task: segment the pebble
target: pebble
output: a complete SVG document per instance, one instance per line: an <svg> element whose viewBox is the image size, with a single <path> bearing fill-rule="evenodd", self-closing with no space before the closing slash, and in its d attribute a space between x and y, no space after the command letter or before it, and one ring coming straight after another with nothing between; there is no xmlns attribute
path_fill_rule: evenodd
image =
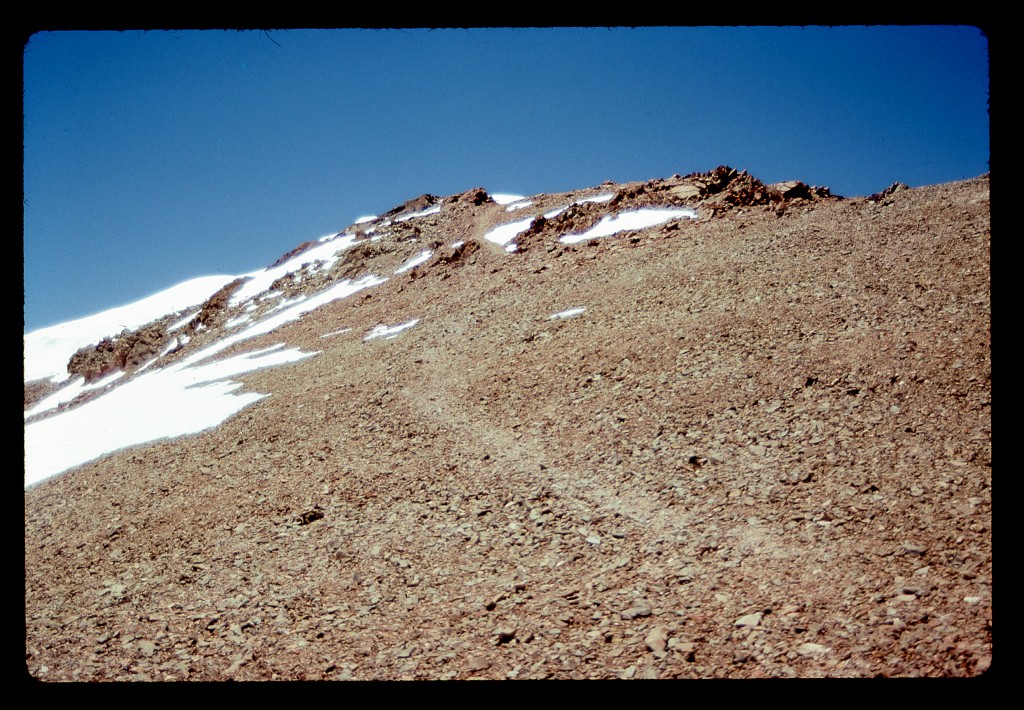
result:
<svg viewBox="0 0 1024 710"><path fill-rule="evenodd" d="M683 642L676 639L670 639L668 646L671 650L684 656L687 661L693 661L695 656L696 646L693 642Z"/></svg>
<svg viewBox="0 0 1024 710"><path fill-rule="evenodd" d="M471 656L468 660L468 668L472 671L480 671L489 668L491 664L484 656L477 655L475 656Z"/></svg>
<svg viewBox="0 0 1024 710"><path fill-rule="evenodd" d="M810 642L806 642L797 647L797 652L802 655L820 655L826 653L831 649L820 644Z"/></svg>
<svg viewBox="0 0 1024 710"><path fill-rule="evenodd" d="M641 679L654 680L658 679L658 674L656 669L652 666L648 664L641 672L639 676Z"/></svg>
<svg viewBox="0 0 1024 710"><path fill-rule="evenodd" d="M668 629L663 625L657 625L648 633L645 639L646 648L650 651L657 653L665 653L668 637Z"/></svg>
<svg viewBox="0 0 1024 710"><path fill-rule="evenodd" d="M763 615L761 612L755 612L738 618L734 623L735 626L740 627L755 627L759 625Z"/></svg>
<svg viewBox="0 0 1024 710"><path fill-rule="evenodd" d="M496 638L496 642L499 644L508 643L516 636L517 628L513 626L503 626L495 629L493 634Z"/></svg>
<svg viewBox="0 0 1024 710"><path fill-rule="evenodd" d="M646 617L652 615L652 609L649 603L645 601L640 601L621 613L621 617L625 620L629 620L637 618Z"/></svg>

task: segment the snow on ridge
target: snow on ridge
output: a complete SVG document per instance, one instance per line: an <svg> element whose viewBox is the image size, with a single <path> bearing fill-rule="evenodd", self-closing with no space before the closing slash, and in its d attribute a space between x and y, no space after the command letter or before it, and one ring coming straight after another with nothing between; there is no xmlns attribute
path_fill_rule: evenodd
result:
<svg viewBox="0 0 1024 710"><path fill-rule="evenodd" d="M585 198L575 201L574 204L595 203L602 203L610 201L614 197L614 193L609 193L598 195L593 197Z"/></svg>
<svg viewBox="0 0 1024 710"><path fill-rule="evenodd" d="M533 224L535 217L529 217L513 222L504 224L494 228L484 236L486 240L506 247L506 251L513 252L517 250L517 246L511 243L513 239L526 230ZM545 219L552 219L568 209L568 206L562 206L549 211L543 214ZM600 198L591 198L590 201L596 201ZM587 200L574 202L575 205ZM612 199L609 195L607 199Z"/></svg>
<svg viewBox="0 0 1024 710"><path fill-rule="evenodd" d="M692 209L664 209L648 208L611 215L606 215L595 226L583 233L565 235L560 238L560 242L570 244L610 236L622 231L633 231L658 225L673 219L682 218L696 219L698 214Z"/></svg>
<svg viewBox="0 0 1024 710"><path fill-rule="evenodd" d="M126 330L133 330L165 316L200 305L221 288L240 276L234 275L202 276L183 282L135 302L86 317L33 331L24 335L24 382L47 378L54 383L65 382L69 377L66 368L68 360L80 348L97 343L106 337L112 337ZM247 279L231 297L228 304L235 306L267 291L272 283L281 277L301 268L302 264L321 261L320 269L329 268L338 260L340 253L354 245L355 237L350 235L329 240L299 254L279 266L241 275ZM184 326L195 314L172 325L172 331Z"/></svg>
<svg viewBox="0 0 1024 710"><path fill-rule="evenodd" d="M338 261L340 253L355 245L356 239L354 235L347 235L323 243L310 249L301 252L282 264L242 275L242 278L249 278L231 297L228 304L236 306L255 296L267 291L276 280L288 274L301 269L303 264L318 262L323 262L319 269L329 268Z"/></svg>
<svg viewBox="0 0 1024 710"><path fill-rule="evenodd" d="M239 342L270 332L288 323L297 320L307 313L336 300L342 299L359 291L382 283L388 279L370 275L355 281L346 279L323 291L280 310L240 332L217 341L204 349L189 356L184 362L190 364L209 358Z"/></svg>
<svg viewBox="0 0 1024 710"><path fill-rule="evenodd" d="M490 195L494 202L500 205L507 205L527 199L525 196L505 193L495 193Z"/></svg>
<svg viewBox="0 0 1024 710"><path fill-rule="evenodd" d="M396 222L403 222L413 218L417 218L439 213L442 205L438 204L421 211L401 216L395 219Z"/></svg>
<svg viewBox="0 0 1024 710"><path fill-rule="evenodd" d="M218 275L194 278L132 303L110 309L93 315L32 331L24 335L24 382L46 378L55 383L66 381L69 376L66 370L67 361L80 348L97 343L104 338L114 336L126 329L133 330L169 314L185 310L200 304L236 277L231 275Z"/></svg>
<svg viewBox="0 0 1024 710"><path fill-rule="evenodd" d="M534 220L533 216L525 219L495 227L484 236L485 240L502 245L506 245L522 232L527 230Z"/></svg>

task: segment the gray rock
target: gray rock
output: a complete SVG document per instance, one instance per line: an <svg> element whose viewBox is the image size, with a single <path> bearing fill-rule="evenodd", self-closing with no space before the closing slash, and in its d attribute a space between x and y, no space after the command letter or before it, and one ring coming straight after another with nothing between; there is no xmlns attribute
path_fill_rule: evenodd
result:
<svg viewBox="0 0 1024 710"><path fill-rule="evenodd" d="M484 670L490 667L490 662L486 657L479 655L469 657L467 664L469 670L474 672Z"/></svg>
<svg viewBox="0 0 1024 710"><path fill-rule="evenodd" d="M804 655L822 655L831 650L831 649L820 644L810 642L806 642L797 647L797 653Z"/></svg>
<svg viewBox="0 0 1024 710"><path fill-rule="evenodd" d="M696 645L692 642L683 642L676 639L670 639L668 644L671 651L681 654L688 662L693 662L695 658Z"/></svg>
<svg viewBox="0 0 1024 710"><path fill-rule="evenodd" d="M639 675L640 679L654 680L658 679L658 675L657 670L654 666L648 665L642 669Z"/></svg>
<svg viewBox="0 0 1024 710"><path fill-rule="evenodd" d="M640 600L627 609L621 612L621 618L628 620L650 616L653 612L653 611L649 603L644 600Z"/></svg>
<svg viewBox="0 0 1024 710"><path fill-rule="evenodd" d="M668 631L666 626L662 625L657 625L648 633L645 639L645 644L648 650L657 653L665 651L668 638Z"/></svg>
<svg viewBox="0 0 1024 710"><path fill-rule="evenodd" d="M740 627L755 627L759 625L763 615L761 612L755 612L738 618L734 623L735 626Z"/></svg>

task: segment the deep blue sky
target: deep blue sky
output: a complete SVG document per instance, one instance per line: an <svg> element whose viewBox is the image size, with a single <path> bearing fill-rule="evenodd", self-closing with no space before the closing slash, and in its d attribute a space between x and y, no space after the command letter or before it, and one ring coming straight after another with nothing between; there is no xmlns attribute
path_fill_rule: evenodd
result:
<svg viewBox="0 0 1024 710"><path fill-rule="evenodd" d="M644 180L732 165L768 182L799 179L847 196L868 195L898 180L914 187L973 177L988 171L988 39L974 27L709 28L408 30L53 32L33 34L24 51L25 331L119 306L195 276L256 270L303 241L339 231L362 215L380 213L424 192L444 196L474 187L524 194L563 191L613 181Z"/></svg>

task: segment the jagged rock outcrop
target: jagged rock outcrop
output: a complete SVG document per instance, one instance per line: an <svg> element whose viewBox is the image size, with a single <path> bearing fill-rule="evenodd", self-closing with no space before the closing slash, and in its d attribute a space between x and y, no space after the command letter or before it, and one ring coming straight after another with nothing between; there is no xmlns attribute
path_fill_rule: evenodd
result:
<svg viewBox="0 0 1024 710"><path fill-rule="evenodd" d="M450 197L445 200L445 204L462 204L470 206L478 206L489 203L493 203L493 200L484 188L478 187Z"/></svg>
<svg viewBox="0 0 1024 710"><path fill-rule="evenodd" d="M401 216L407 214L411 214L423 211L435 205L439 199L436 196L428 194L424 194L416 198L407 201L400 205L395 207L381 215L382 218L392 218Z"/></svg>
<svg viewBox="0 0 1024 710"><path fill-rule="evenodd" d="M896 193L903 190L910 189L907 185L898 181L892 184L883 191L871 195L866 199L871 202L879 202Z"/></svg>
<svg viewBox="0 0 1024 710"><path fill-rule="evenodd" d="M87 383L92 382L116 371L132 372L142 365L156 357L168 341L168 336L163 324L153 324L134 331L126 331L113 338L105 338L95 345L87 346L79 350L70 358L67 368L69 375L82 375Z"/></svg>
<svg viewBox="0 0 1024 710"><path fill-rule="evenodd" d="M313 240L304 242L298 246L282 255L267 268L273 268L282 265L300 254L305 252L319 245L318 241Z"/></svg>
<svg viewBox="0 0 1024 710"><path fill-rule="evenodd" d="M200 311L185 327L185 333L190 336L201 328L209 328L222 321L224 312L227 308L231 297L245 281L245 278L238 278L225 285L215 293L201 306Z"/></svg>

